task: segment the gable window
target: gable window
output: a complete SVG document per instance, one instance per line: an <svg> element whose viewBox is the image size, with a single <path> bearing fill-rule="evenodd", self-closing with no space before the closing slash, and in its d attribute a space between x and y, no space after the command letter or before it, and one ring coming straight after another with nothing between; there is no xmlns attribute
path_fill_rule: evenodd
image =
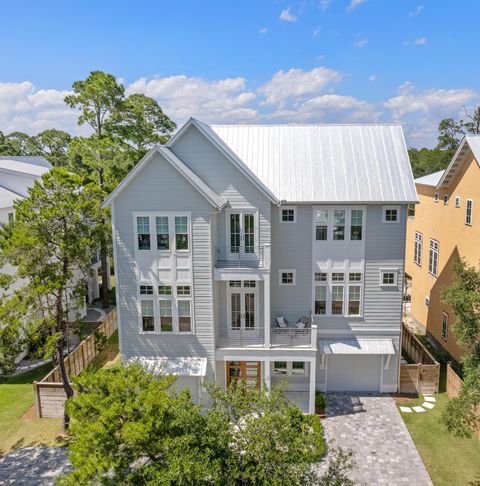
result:
<svg viewBox="0 0 480 486"><path fill-rule="evenodd" d="M157 250L169 250L169 223L168 216L157 216L156 219L157 246Z"/></svg>
<svg viewBox="0 0 480 486"><path fill-rule="evenodd" d="M383 286L396 286L397 284L397 271L392 269L382 269L380 273L380 285Z"/></svg>
<svg viewBox="0 0 480 486"><path fill-rule="evenodd" d="M185 332L191 332L191 317L190 300L178 300L177 304L178 306L178 317L179 331L180 333Z"/></svg>
<svg viewBox="0 0 480 486"><path fill-rule="evenodd" d="M151 285L140 285L140 295L153 295L153 286Z"/></svg>
<svg viewBox="0 0 480 486"><path fill-rule="evenodd" d="M296 270L279 270L279 284L283 286L288 285L295 285L296 283Z"/></svg>
<svg viewBox="0 0 480 486"><path fill-rule="evenodd" d="M280 222L285 223L295 223L296 221L296 208L294 207L281 207L280 210Z"/></svg>
<svg viewBox="0 0 480 486"><path fill-rule="evenodd" d="M442 320L442 337L446 342L448 338L448 325L449 317L448 313L444 312L443 311Z"/></svg>
<svg viewBox="0 0 480 486"><path fill-rule="evenodd" d="M344 286L332 285L332 291L331 314L333 315L343 315Z"/></svg>
<svg viewBox="0 0 480 486"><path fill-rule="evenodd" d="M150 235L149 216L139 216L136 218L137 224L137 232L138 250L150 250L151 247L150 242Z"/></svg>
<svg viewBox="0 0 480 486"><path fill-rule="evenodd" d="M421 266L422 258L423 236L422 233L418 232L415 232L414 251L414 261L417 265Z"/></svg>
<svg viewBox="0 0 480 486"><path fill-rule="evenodd" d="M333 240L345 240L345 210L334 210L333 231Z"/></svg>
<svg viewBox="0 0 480 486"><path fill-rule="evenodd" d="M141 307L142 329L143 332L154 332L154 319L153 304L153 300L140 300Z"/></svg>
<svg viewBox="0 0 480 486"><path fill-rule="evenodd" d="M444 205L447 205L449 200L449 195L447 194L446 193L443 197Z"/></svg>
<svg viewBox="0 0 480 486"><path fill-rule="evenodd" d="M191 289L189 285L177 285L177 296L190 296L191 294Z"/></svg>
<svg viewBox="0 0 480 486"><path fill-rule="evenodd" d="M433 275L433 276L437 276L438 274L438 270L439 248L439 242L435 240L431 239L430 238L429 260L429 273Z"/></svg>
<svg viewBox="0 0 480 486"><path fill-rule="evenodd" d="M176 216L175 219L175 236L176 250L189 250L188 233L188 218L185 216Z"/></svg>
<svg viewBox="0 0 480 486"><path fill-rule="evenodd" d="M173 323L172 304L172 300L159 300L160 316L160 328L161 332L173 332Z"/></svg>
<svg viewBox="0 0 480 486"><path fill-rule="evenodd" d="M327 299L327 285L317 285L315 288L315 314L320 315L326 315Z"/></svg>
<svg viewBox="0 0 480 486"><path fill-rule="evenodd" d="M434 202L437 203L438 203L439 197L439 195L437 191L434 195Z"/></svg>
<svg viewBox="0 0 480 486"><path fill-rule="evenodd" d="M351 316L359 316L360 314L361 290L361 286L357 285L350 285L348 291L348 314Z"/></svg>
<svg viewBox="0 0 480 486"><path fill-rule="evenodd" d="M386 223L397 223L399 222L399 218L400 208L397 206L384 206L383 209L383 222Z"/></svg>
<svg viewBox="0 0 480 486"><path fill-rule="evenodd" d="M456 196L455 199L455 206L456 208L460 208L461 204L461 198L458 196Z"/></svg>
<svg viewBox="0 0 480 486"><path fill-rule="evenodd" d="M362 240L363 220L363 210L351 210L351 218L350 239L353 241L357 241Z"/></svg>
<svg viewBox="0 0 480 486"><path fill-rule="evenodd" d="M473 204L473 200L469 199L468 199L466 203L466 213L465 224L471 226L472 224L472 220Z"/></svg>
<svg viewBox="0 0 480 486"><path fill-rule="evenodd" d="M328 210L324 209L316 210L316 241L326 241L328 238Z"/></svg>

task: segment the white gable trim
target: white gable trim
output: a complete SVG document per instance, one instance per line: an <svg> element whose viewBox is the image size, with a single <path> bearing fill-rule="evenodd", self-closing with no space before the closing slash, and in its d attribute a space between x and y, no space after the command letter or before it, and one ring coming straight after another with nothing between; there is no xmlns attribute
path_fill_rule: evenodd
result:
<svg viewBox="0 0 480 486"><path fill-rule="evenodd" d="M168 162L197 189L214 208L221 209L228 203L217 194L199 177L192 171L177 157L165 146L156 145L143 157L139 163L135 166L112 192L103 202L101 207L104 208L110 205L123 190L143 169L156 154L159 154Z"/></svg>
<svg viewBox="0 0 480 486"><path fill-rule="evenodd" d="M180 139L188 128L193 125L199 132L223 154L227 159L231 161L234 166L251 182L274 204L279 204L280 202L275 196L257 177L235 153L217 136L213 130L205 124L191 117L176 133L167 143L165 147L171 147Z"/></svg>

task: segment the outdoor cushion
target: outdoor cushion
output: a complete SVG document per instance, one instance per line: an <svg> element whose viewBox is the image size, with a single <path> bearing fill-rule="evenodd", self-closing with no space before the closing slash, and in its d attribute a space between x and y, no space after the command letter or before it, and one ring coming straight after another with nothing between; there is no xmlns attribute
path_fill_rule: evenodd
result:
<svg viewBox="0 0 480 486"><path fill-rule="evenodd" d="M310 325L310 319L308 318L309 317L303 316L299 318L296 324L297 328L308 328Z"/></svg>
<svg viewBox="0 0 480 486"><path fill-rule="evenodd" d="M281 316L276 318L277 326L281 328L287 328L288 326L288 322L285 318L284 316Z"/></svg>

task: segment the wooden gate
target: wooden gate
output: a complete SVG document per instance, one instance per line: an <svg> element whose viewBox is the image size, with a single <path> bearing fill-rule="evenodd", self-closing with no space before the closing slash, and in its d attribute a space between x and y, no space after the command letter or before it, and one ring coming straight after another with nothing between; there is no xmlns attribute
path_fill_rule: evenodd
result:
<svg viewBox="0 0 480 486"><path fill-rule="evenodd" d="M433 365L427 365L419 363L417 364L402 364L400 368L400 392L410 394L430 394L437 393L439 384L440 366L438 363Z"/></svg>

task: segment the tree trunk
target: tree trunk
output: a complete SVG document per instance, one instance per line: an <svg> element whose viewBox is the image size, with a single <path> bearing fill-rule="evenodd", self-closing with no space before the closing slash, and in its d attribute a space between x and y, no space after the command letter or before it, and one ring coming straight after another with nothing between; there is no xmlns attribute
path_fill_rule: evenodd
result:
<svg viewBox="0 0 480 486"><path fill-rule="evenodd" d="M100 255L101 259L102 288L102 307L105 308L109 307L109 299L108 276L109 271L108 258L108 249L106 241L104 236L102 236L101 241Z"/></svg>
<svg viewBox="0 0 480 486"><path fill-rule="evenodd" d="M59 369L63 386L67 399L73 396L74 393L69 381L69 378L66 371L63 350L64 339L59 339L56 346L57 346L56 353ZM65 407L64 409L63 422L63 429L65 432L68 431L70 419Z"/></svg>

